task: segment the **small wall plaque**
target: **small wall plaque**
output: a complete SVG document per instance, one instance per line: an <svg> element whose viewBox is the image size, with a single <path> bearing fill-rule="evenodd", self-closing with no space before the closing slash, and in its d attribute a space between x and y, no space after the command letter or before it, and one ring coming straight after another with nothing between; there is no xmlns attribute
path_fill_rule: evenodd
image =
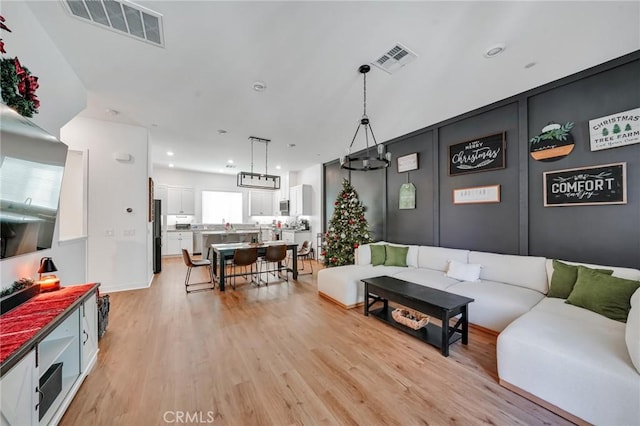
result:
<svg viewBox="0 0 640 426"><path fill-rule="evenodd" d="M418 169L418 153L413 153L397 158L397 167L399 173Z"/></svg>
<svg viewBox="0 0 640 426"><path fill-rule="evenodd" d="M453 204L466 204L489 203L500 203L500 185L495 185L474 187L462 188L453 190Z"/></svg>
<svg viewBox="0 0 640 426"><path fill-rule="evenodd" d="M640 143L640 107L634 109L595 119L589 121L591 151L596 151L611 148Z"/></svg>
<svg viewBox="0 0 640 426"><path fill-rule="evenodd" d="M399 196L399 209L415 209L416 207L415 197L416 191L416 187L411 183L407 183L401 185Z"/></svg>

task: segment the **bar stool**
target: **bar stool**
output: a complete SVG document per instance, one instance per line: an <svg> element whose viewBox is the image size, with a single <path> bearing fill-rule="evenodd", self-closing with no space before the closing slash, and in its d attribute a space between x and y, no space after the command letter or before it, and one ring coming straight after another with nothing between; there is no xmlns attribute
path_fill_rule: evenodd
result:
<svg viewBox="0 0 640 426"><path fill-rule="evenodd" d="M243 248L234 250L233 263L232 261L231 266L244 268L244 273L239 274L234 270L234 274L226 275L233 277L232 282L232 287L235 291L235 281L237 276L242 275L244 276L246 281L247 276L246 267L250 265L250 271L251 281L249 282L256 284L260 284L254 279L255 275L253 265L256 264L258 257L258 251L257 247L253 247L249 248Z"/></svg>

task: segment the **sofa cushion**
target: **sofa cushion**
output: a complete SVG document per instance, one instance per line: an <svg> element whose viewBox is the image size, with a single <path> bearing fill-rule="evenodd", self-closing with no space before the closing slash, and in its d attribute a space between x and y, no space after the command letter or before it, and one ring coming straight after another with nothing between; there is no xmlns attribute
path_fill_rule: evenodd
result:
<svg viewBox="0 0 640 426"><path fill-rule="evenodd" d="M615 425L636 424L640 416L640 387L638 383L640 377L630 361L624 339L625 324L610 319L587 310L566 304L563 299L545 298L538 304L513 322L497 338L497 362L499 378L592 424Z"/></svg>
<svg viewBox="0 0 640 426"><path fill-rule="evenodd" d="M613 270L612 276L628 279L635 280L640 280L640 270L628 268L620 267L607 266L585 263L574 262L572 261L561 260L563 263L571 265L580 265L588 267L594 269L602 269ZM547 275L551 278L554 271L553 268L553 263L552 259L547 259L546 263Z"/></svg>
<svg viewBox="0 0 640 426"><path fill-rule="evenodd" d="M394 278L400 279L417 284L441 290L444 290L450 286L458 283L461 281L447 277L440 271L421 268L406 268L403 270L393 275Z"/></svg>
<svg viewBox="0 0 640 426"><path fill-rule="evenodd" d="M547 274L545 266L546 259L542 257L509 255L471 251L469 255L468 263L477 263L483 266L480 276L482 280L494 281L518 286L531 289L546 294L548 290Z"/></svg>
<svg viewBox="0 0 640 426"><path fill-rule="evenodd" d="M414 245L403 245L399 244L387 243L383 241L374 243L361 245L355 251L355 264L360 265L364 265L371 264L371 254L370 245L385 245L397 247L408 247L407 257L406 262L408 267L418 267L418 251L419 247Z"/></svg>
<svg viewBox="0 0 640 426"><path fill-rule="evenodd" d="M408 267L418 268L418 252L419 246L415 245L406 245L391 243L386 244L391 247L407 247L408 249L406 256L406 263Z"/></svg>
<svg viewBox="0 0 640 426"><path fill-rule="evenodd" d="M386 245L369 245L371 261L370 263L374 266L384 265L386 258Z"/></svg>
<svg viewBox="0 0 640 426"><path fill-rule="evenodd" d="M352 307L364 301L364 286L361 279L387 275L392 276L408 268L384 266L374 266L370 265L347 265L319 270L317 277L317 287L319 292L324 294L334 300L347 307Z"/></svg>
<svg viewBox="0 0 640 426"><path fill-rule="evenodd" d="M625 339L628 351L633 364L638 372L640 373L640 290L637 290L633 295L631 299L631 309L628 316L625 332Z"/></svg>
<svg viewBox="0 0 640 426"><path fill-rule="evenodd" d="M446 273L444 274L448 277L456 279L462 281L478 281L480 276L482 265L476 264L461 263L454 260L450 260L448 268Z"/></svg>
<svg viewBox="0 0 640 426"><path fill-rule="evenodd" d="M583 266L578 266L578 277L574 287L566 302L567 303L585 308L617 321L626 322L630 307L630 301L631 297L640 286L640 281L629 280L611 276Z"/></svg>
<svg viewBox="0 0 640 426"><path fill-rule="evenodd" d="M407 267L407 254L410 247L404 246L398 246L386 245L386 258L384 262L384 266L392 266Z"/></svg>
<svg viewBox="0 0 640 426"><path fill-rule="evenodd" d="M468 307L469 322L494 331L500 332L511 322L528 311L542 299L544 295L534 290L492 281L482 280L477 282L462 282L449 286L446 291L475 299Z"/></svg>
<svg viewBox="0 0 640 426"><path fill-rule="evenodd" d="M355 265L366 265L371 264L371 254L370 245L378 245L387 244L381 241L373 243L360 245L355 251L354 255L355 259Z"/></svg>
<svg viewBox="0 0 640 426"><path fill-rule="evenodd" d="M570 265L554 259L552 262L553 266L553 273L550 280L548 297L553 297L566 299L572 291L578 276L578 265ZM599 272L611 275L614 270L604 269L595 269Z"/></svg>
<svg viewBox="0 0 640 426"><path fill-rule="evenodd" d="M428 246L418 246L417 265L420 268L426 268L441 271L447 271L449 260L455 260L461 263L468 263L468 257L469 251L465 250Z"/></svg>

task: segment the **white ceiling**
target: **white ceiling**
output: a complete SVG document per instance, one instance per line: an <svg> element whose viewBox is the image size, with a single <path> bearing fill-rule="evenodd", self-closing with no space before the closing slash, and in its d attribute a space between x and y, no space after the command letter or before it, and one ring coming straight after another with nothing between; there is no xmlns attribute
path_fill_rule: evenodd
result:
<svg viewBox="0 0 640 426"><path fill-rule="evenodd" d="M269 173L275 173L275 165L293 171L338 158L347 148L362 114L362 76L357 72L359 65L371 62L399 42L418 54L417 59L391 76L375 67L368 75L368 114L379 143L640 49L640 2L395 2L280 2L138 1L141 5L163 15L166 48L160 48L69 16L61 1L28 1L33 12L89 91L88 107L83 116L136 124L148 128L153 148L153 165L212 172L223 170L231 158L238 167L230 172L250 169L250 136L269 138ZM498 42L507 44L506 50L496 58L486 59L483 51ZM255 145L255 172L264 172L264 145ZM260 94L251 88L255 80L265 81L268 89ZM364 147L364 140L356 140L355 151ZM104 113L108 109L120 111L116 117ZM168 149L176 153L171 159L165 155ZM227 129L227 135L218 135L217 129Z"/></svg>

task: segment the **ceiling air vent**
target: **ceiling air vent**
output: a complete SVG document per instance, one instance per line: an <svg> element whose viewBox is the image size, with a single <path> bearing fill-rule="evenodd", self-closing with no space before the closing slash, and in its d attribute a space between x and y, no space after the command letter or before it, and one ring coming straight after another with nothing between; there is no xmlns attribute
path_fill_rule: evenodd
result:
<svg viewBox="0 0 640 426"><path fill-rule="evenodd" d="M399 43L396 43L396 45L384 54L372 62L372 64L390 74L394 73L405 65L411 62L417 58L417 55Z"/></svg>
<svg viewBox="0 0 640 426"><path fill-rule="evenodd" d="M62 0L69 13L74 17L97 24L101 26L152 44L164 47L164 43L162 27L162 15L127 1L105 0Z"/></svg>

